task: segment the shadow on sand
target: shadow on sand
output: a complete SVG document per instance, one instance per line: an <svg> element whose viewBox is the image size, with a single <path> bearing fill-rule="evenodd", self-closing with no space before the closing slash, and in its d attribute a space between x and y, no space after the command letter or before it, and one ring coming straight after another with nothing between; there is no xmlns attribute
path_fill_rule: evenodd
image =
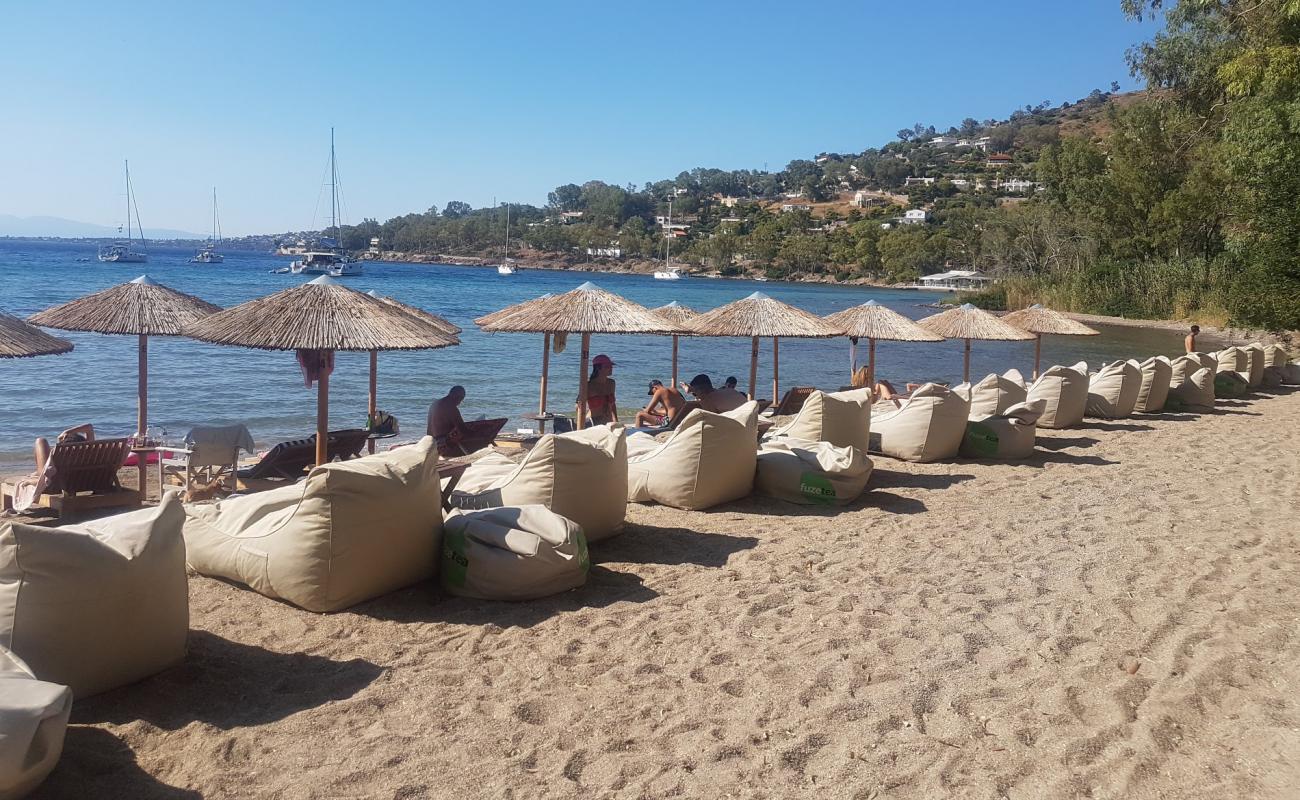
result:
<svg viewBox="0 0 1300 800"><path fill-rule="evenodd" d="M55 798L127 798L143 800L202 800L199 792L172 786L161 782L139 767L134 752L121 739L103 728L74 726L68 728L60 761L45 782L28 797L32 800L51 800Z"/></svg>
<svg viewBox="0 0 1300 800"><path fill-rule="evenodd" d="M962 473L956 474L930 474L903 472L886 469L877 469L873 472L868 489L872 490L902 488L909 489L941 490L963 482L974 479L975 475Z"/></svg>
<svg viewBox="0 0 1300 800"><path fill-rule="evenodd" d="M1098 421L1089 419L1072 426L1077 429L1118 432L1126 432L1149 431L1154 430L1154 426L1140 424Z"/></svg>
<svg viewBox="0 0 1300 800"><path fill-rule="evenodd" d="M1057 451L1069 448L1090 448L1101 441L1091 437L1039 437L1036 442L1036 446L1044 450Z"/></svg>
<svg viewBox="0 0 1300 800"><path fill-rule="evenodd" d="M667 528L650 525L628 523L621 535L600 543L592 551L592 562L601 564L618 562L640 564L681 565L690 564L713 568L725 566L731 556L738 552L754 548L759 540L751 536L734 536L680 528Z"/></svg>

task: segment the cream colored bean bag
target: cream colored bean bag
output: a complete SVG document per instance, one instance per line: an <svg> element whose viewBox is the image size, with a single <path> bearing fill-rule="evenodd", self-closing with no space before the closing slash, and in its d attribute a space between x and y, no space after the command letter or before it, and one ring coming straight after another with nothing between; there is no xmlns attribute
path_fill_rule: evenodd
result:
<svg viewBox="0 0 1300 800"><path fill-rule="evenodd" d="M1250 370L1250 356L1245 349L1237 347L1228 347L1213 354L1217 364L1216 373L1231 371L1236 372L1249 382Z"/></svg>
<svg viewBox="0 0 1300 800"><path fill-rule="evenodd" d="M790 423L768 434L767 439L790 438L811 441L824 441L840 447L855 447L864 451L869 447L871 415L872 393L869 388L833 393L813 392L806 400L803 407Z"/></svg>
<svg viewBox="0 0 1300 800"><path fill-rule="evenodd" d="M1132 363L1125 361L1117 361L1106 365L1089 377L1089 384L1087 414L1092 417L1109 418L1122 418L1130 416L1134 411L1142 383L1141 370Z"/></svg>
<svg viewBox="0 0 1300 800"><path fill-rule="evenodd" d="M1291 362L1279 368L1281 381L1284 385L1300 385L1300 362Z"/></svg>
<svg viewBox="0 0 1300 800"><path fill-rule="evenodd" d="M29 665L33 674L41 680L68 686L78 699L141 680L184 660L188 630L188 588L182 527L185 512L175 495L167 494L159 505L74 526L45 528L10 522L0 523L0 643Z"/></svg>
<svg viewBox="0 0 1300 800"><path fill-rule="evenodd" d="M1190 355L1184 355L1171 361L1171 385L1166 407L1172 410L1199 411L1214 410L1214 372L1210 369L1202 366L1198 360Z"/></svg>
<svg viewBox="0 0 1300 800"><path fill-rule="evenodd" d="M1166 356L1153 356L1137 364L1143 377L1134 410L1140 413L1157 413L1164 409L1168 396L1172 374L1172 364Z"/></svg>
<svg viewBox="0 0 1300 800"><path fill-rule="evenodd" d="M900 408L879 412L888 404L880 404L873 416L872 444L871 451L906 461L929 462L954 457L958 454L967 423L968 403L963 397L944 387L928 382L913 392Z"/></svg>
<svg viewBox="0 0 1300 800"><path fill-rule="evenodd" d="M445 522L440 578L443 589L458 596L482 599L520 601L540 598L582 586L587 578L589 562L586 540L580 526L539 504L472 511L453 510Z"/></svg>
<svg viewBox="0 0 1300 800"><path fill-rule="evenodd" d="M969 419L982 419L1002 413L1012 406L1026 401L1027 395L1027 388L1019 370L1012 369L1001 375L991 374L974 384L964 383L953 387L953 391L967 399L970 405Z"/></svg>
<svg viewBox="0 0 1300 800"><path fill-rule="evenodd" d="M1226 370L1218 373L1214 376L1214 393L1217 398L1240 398L1249 392L1248 378L1237 371Z"/></svg>
<svg viewBox="0 0 1300 800"><path fill-rule="evenodd" d="M213 505L187 507L185 531L188 564L201 574L237 581L264 595L316 612L334 612L434 576L442 530L437 450L430 436L416 444L356 459L317 466L300 483L248 496L235 496Z"/></svg>
<svg viewBox="0 0 1300 800"><path fill-rule="evenodd" d="M1209 369L1212 374L1218 373L1218 364L1216 356L1212 354L1200 352L1186 353L1186 355L1196 361L1203 368Z"/></svg>
<svg viewBox="0 0 1300 800"><path fill-rule="evenodd" d="M35 679L26 664L6 649L0 647L0 800L15 800L34 790L54 768L61 754L72 703L72 694L68 687Z"/></svg>
<svg viewBox="0 0 1300 800"><path fill-rule="evenodd" d="M1249 386L1253 388L1262 385L1264 378L1264 373L1267 361L1267 357L1264 346L1260 343L1256 342L1241 349L1248 355L1248 371L1247 378Z"/></svg>
<svg viewBox="0 0 1300 800"><path fill-rule="evenodd" d="M963 457L994 459L1023 459L1033 454L1036 440L1036 424L1046 405L1045 400L1039 399L1014 405L1003 413L968 422L960 452Z"/></svg>
<svg viewBox="0 0 1300 800"><path fill-rule="evenodd" d="M1088 379L1085 365L1083 370L1058 365L1044 371L1029 389L1026 397L1027 401L1043 400L1045 404L1044 412L1037 422L1038 427L1053 429L1069 428L1081 422L1085 415L1088 397Z"/></svg>
<svg viewBox="0 0 1300 800"><path fill-rule="evenodd" d="M1265 385L1275 386L1286 382L1286 367L1289 357L1285 348L1277 344L1271 344L1263 346L1264 358L1264 381Z"/></svg>
<svg viewBox="0 0 1300 800"><path fill-rule="evenodd" d="M697 409L690 411L666 441L649 450L643 450L641 440L652 438L643 433L631 433L629 447L636 447L640 452L628 460L627 500L631 502L655 502L682 509L699 510L748 496L753 489L757 441L758 405L751 401L730 412L719 414Z"/></svg>
<svg viewBox="0 0 1300 800"><path fill-rule="evenodd" d="M452 504L463 509L477 509L507 506L542 505L580 525L589 543L609 537L621 529L625 517L628 488L628 458L627 437L620 426L596 425L579 431L543 436L519 464L495 454L484 457L466 470L451 497Z"/></svg>
<svg viewBox="0 0 1300 800"><path fill-rule="evenodd" d="M792 503L808 505L844 505L859 497L866 488L873 466L865 452L854 447L838 447L826 441L810 441L787 437L765 442L759 452L755 486L756 491Z"/></svg>

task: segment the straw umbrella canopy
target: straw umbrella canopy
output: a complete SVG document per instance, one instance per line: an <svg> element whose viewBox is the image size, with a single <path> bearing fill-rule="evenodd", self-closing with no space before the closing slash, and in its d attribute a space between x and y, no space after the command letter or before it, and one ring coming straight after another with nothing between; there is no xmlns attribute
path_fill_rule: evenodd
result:
<svg viewBox="0 0 1300 800"><path fill-rule="evenodd" d="M857 360L856 339L867 338L869 345L867 388L875 388L875 344L877 340L912 342L942 342L943 337L931 332L905 316L873 300L864 303L825 317L826 321L841 329L843 335L848 336L855 343L851 347L851 377L857 373Z"/></svg>
<svg viewBox="0 0 1300 800"><path fill-rule="evenodd" d="M543 360L539 417L544 417L549 365L549 337L553 334L581 333L582 337L579 390L577 406L577 426L584 427L587 409L587 370L590 353L591 334L664 334L683 333L682 329L643 306L602 289L588 281L576 288L563 294L546 296L514 305L475 320L481 329L489 332L541 333L546 335Z"/></svg>
<svg viewBox="0 0 1300 800"><path fill-rule="evenodd" d="M1035 351L1033 377L1037 379L1039 373L1042 338L1043 334L1074 336L1084 336L1099 335L1100 332L1082 323L1065 316L1059 312L1046 308L1039 304L1034 304L1025 309L1010 313L1002 317L1003 322L1029 332L1035 334Z"/></svg>
<svg viewBox="0 0 1300 800"><path fill-rule="evenodd" d="M299 350L320 351L325 360L331 359L335 351L361 351L437 349L458 344L458 339L400 308L398 304L383 301L342 285L327 276L322 276L307 283L247 302L210 316L187 327L185 334L200 341L267 350ZM329 368L319 372L316 451L318 465L326 461L328 449Z"/></svg>
<svg viewBox="0 0 1300 800"><path fill-rule="evenodd" d="M842 333L834 325L815 315L770 297L762 292L755 292L749 296L702 314L686 324L689 330L696 335L727 337L749 337L751 341L751 362L748 388L750 399L756 399L757 365L760 338L771 337L773 348L773 403L779 402L779 339L783 337L804 338L831 338Z"/></svg>
<svg viewBox="0 0 1300 800"><path fill-rule="evenodd" d="M20 358L62 354L71 351L74 346L72 342L49 334L19 318L0 312L0 358Z"/></svg>
<svg viewBox="0 0 1300 800"><path fill-rule="evenodd" d="M144 436L148 426L148 337L153 336L179 336L187 326L220 310L219 306L159 284L146 275L142 275L132 281L97 292L42 311L30 317L29 321L35 324L56 329L122 335L136 335L138 339L138 401L137 436Z"/></svg>
<svg viewBox="0 0 1300 800"><path fill-rule="evenodd" d="M963 381L969 382L971 340L1024 341L1035 339L1034 335L1004 322L986 311L967 303L960 306L920 320L918 324L930 331L948 339L961 339L965 341L963 369Z"/></svg>
<svg viewBox="0 0 1300 800"><path fill-rule="evenodd" d="M676 326L683 327L692 320L699 316L698 312L676 301L673 301L665 305L651 310ZM672 386L676 389L678 382L678 362L679 340L681 334L675 333L672 336Z"/></svg>
<svg viewBox="0 0 1300 800"><path fill-rule="evenodd" d="M462 329L444 318L420 308L400 302L392 298L382 296L372 289L367 295L408 314L455 339L459 345L458 335ZM373 350L369 352L369 369L367 419L372 427L378 410L377 403L377 385L378 351ZM375 443L372 439L367 442L368 452L375 453Z"/></svg>

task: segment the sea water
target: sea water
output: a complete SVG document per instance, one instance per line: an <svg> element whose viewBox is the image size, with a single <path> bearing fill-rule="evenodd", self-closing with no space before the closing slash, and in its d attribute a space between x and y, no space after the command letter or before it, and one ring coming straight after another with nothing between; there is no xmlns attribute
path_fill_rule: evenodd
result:
<svg viewBox="0 0 1300 800"><path fill-rule="evenodd" d="M873 299L917 320L934 313L938 293L829 285L697 278L661 282L650 276L524 269L513 276L499 276L494 268L369 262L362 277L342 279L348 286L385 295L445 317L463 329L459 346L430 351L379 353L378 406L399 418L404 436L422 433L428 404L455 383L467 387L463 416L510 416L507 431L530 425L520 415L538 410L542 335L482 333L472 319L529 298L568 291L588 280L650 308L676 301L703 312L758 291L822 316ZM260 447L314 432L316 391L306 388L293 353L260 351L158 336L149 345L149 417L151 426L179 439L194 425L246 423ZM74 352L60 356L0 360L0 467L30 464L32 440L87 421L103 436L126 435L135 430L137 385L137 338L55 331L76 344ZM221 265L189 264L193 250L152 247L148 264L99 264L95 245L64 242L25 242L0 239L0 310L20 317L145 274L165 285L227 307L292 286L305 278L271 272L290 261L270 254L230 251ZM646 401L648 380L671 378L671 340L664 336L593 335L590 354L606 353L614 360L620 418L627 422ZM1174 332L1107 326L1100 337L1045 337L1042 366L1179 353L1182 339ZM877 343L877 377L895 381L961 381L963 342L949 341L931 344ZM849 346L846 339L780 341L781 390L801 384L837 390L849 380ZM707 372L717 384L735 375L743 392L748 381L750 340L681 337L679 351L679 379ZM339 353L330 385L331 428L365 427L369 357L364 353ZM580 337L572 336L564 353L550 355L548 410L572 413L579 380ZM1033 342L973 342L971 376L1017 367L1028 377L1032 368ZM758 396L771 396L772 342L764 339L760 352ZM866 342L861 343L858 363L866 364Z"/></svg>

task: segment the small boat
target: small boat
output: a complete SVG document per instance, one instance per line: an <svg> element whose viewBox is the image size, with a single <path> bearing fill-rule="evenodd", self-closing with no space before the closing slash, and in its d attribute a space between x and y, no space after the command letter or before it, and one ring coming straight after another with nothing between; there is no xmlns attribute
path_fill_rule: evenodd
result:
<svg viewBox="0 0 1300 800"><path fill-rule="evenodd" d="M336 238L339 234L338 219L338 186L334 142L334 131L331 127L330 167L331 209L331 227L334 237L322 238L319 243L320 247L301 253L301 257L290 264L289 273L296 275L323 275L334 278L363 276L364 270L362 262L353 260L339 244Z"/></svg>
<svg viewBox="0 0 1300 800"><path fill-rule="evenodd" d="M654 278L660 280L679 280L688 277L690 274L683 269L678 267L671 267L654 273Z"/></svg>
<svg viewBox="0 0 1300 800"><path fill-rule="evenodd" d="M770 279L765 276L759 276L752 279L758 282L768 282Z"/></svg>
<svg viewBox="0 0 1300 800"><path fill-rule="evenodd" d="M516 274L518 267L512 262L510 263L502 263L496 267L498 274L507 276Z"/></svg>
<svg viewBox="0 0 1300 800"><path fill-rule="evenodd" d="M498 275L508 276L515 275L519 269L516 262L508 256L509 243L510 221L510 204L506 203L505 235L503 255L503 261L496 267Z"/></svg>
<svg viewBox="0 0 1300 800"><path fill-rule="evenodd" d="M224 262L224 256L215 249L220 240L220 233L217 209L217 197L215 186L213 192L213 234L207 244L190 259L190 263L214 264Z"/></svg>
<svg viewBox="0 0 1300 800"><path fill-rule="evenodd" d="M672 206L673 198L669 197L669 203L667 221L665 225L665 252L664 269L654 272L654 278L658 280L678 280L688 277L689 273L682 269L671 265L671 241L673 233L672 224Z"/></svg>
<svg viewBox="0 0 1300 800"><path fill-rule="evenodd" d="M141 233L140 247L136 249L132 237L132 209L134 205L134 198L129 173L129 163L124 161L126 182L127 226L127 241L100 246L98 253L98 261L108 263L148 263L148 257L144 247L143 228L139 225L138 208L135 213L137 226Z"/></svg>

